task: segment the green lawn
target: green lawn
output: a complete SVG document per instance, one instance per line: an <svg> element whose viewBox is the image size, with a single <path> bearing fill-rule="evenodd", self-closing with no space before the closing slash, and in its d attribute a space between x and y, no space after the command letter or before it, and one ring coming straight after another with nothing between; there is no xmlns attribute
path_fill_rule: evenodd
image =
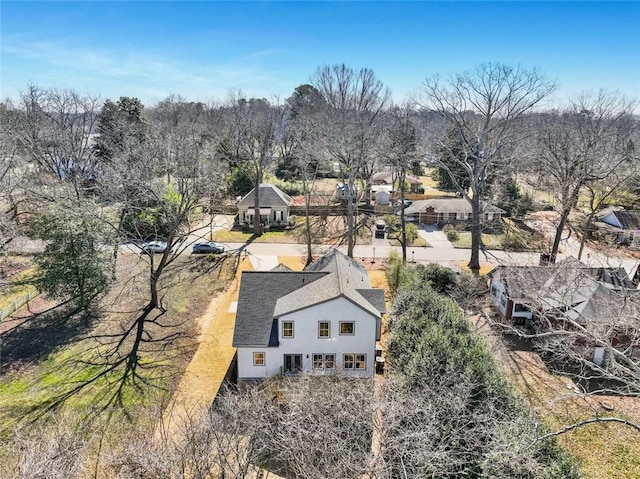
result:
<svg viewBox="0 0 640 479"><path fill-rule="evenodd" d="M298 237L294 232L294 230L288 230L284 231L267 231L262 235L253 239L253 242L262 243L299 243ZM219 242L229 242L244 243L248 242L254 233L237 230L227 231L229 230L221 230L214 233L212 240Z"/></svg>
<svg viewBox="0 0 640 479"><path fill-rule="evenodd" d="M28 294L35 295L37 292L36 288L30 283L33 276L33 268L30 268L16 275L0 287L0 311L12 305L16 301L20 303Z"/></svg>
<svg viewBox="0 0 640 479"><path fill-rule="evenodd" d="M425 239L419 236L416 240L410 243L408 247L432 247ZM389 239L389 242L391 246L401 246L400 242L396 239Z"/></svg>
<svg viewBox="0 0 640 479"><path fill-rule="evenodd" d="M502 249L502 240L505 235L487 234L482 234L482 239L486 247L490 249ZM459 232L459 239L451 244L453 244L455 248L467 249L471 248L471 232Z"/></svg>
<svg viewBox="0 0 640 479"><path fill-rule="evenodd" d="M503 218L503 232L499 234L482 233L482 241L488 249L516 251L538 251L536 246L543 237L539 234L530 230L524 229L517 223L508 218ZM471 233L467 231L460 231L458 240L452 242L453 247L467 249L471 247Z"/></svg>

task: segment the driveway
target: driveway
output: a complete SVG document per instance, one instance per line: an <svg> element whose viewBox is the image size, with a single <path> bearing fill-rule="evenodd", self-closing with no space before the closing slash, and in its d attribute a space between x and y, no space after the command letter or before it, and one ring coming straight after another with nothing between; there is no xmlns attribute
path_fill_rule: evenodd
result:
<svg viewBox="0 0 640 479"><path fill-rule="evenodd" d="M435 225L431 225L419 224L418 234L430 244L434 248L439 248L452 249L454 248L453 244L449 241L444 233Z"/></svg>

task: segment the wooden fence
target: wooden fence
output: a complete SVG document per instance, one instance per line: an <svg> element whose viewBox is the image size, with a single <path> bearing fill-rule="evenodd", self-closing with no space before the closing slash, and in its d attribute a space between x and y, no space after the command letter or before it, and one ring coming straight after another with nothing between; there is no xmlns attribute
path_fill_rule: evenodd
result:
<svg viewBox="0 0 640 479"><path fill-rule="evenodd" d="M28 291L27 293L16 299L8 306L0 310L0 321L9 316L26 304L39 294L37 291Z"/></svg>

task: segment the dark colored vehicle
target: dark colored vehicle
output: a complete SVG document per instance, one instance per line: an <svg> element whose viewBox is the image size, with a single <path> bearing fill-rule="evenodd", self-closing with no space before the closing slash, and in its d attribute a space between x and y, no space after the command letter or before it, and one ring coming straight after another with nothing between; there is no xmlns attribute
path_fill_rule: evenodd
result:
<svg viewBox="0 0 640 479"><path fill-rule="evenodd" d="M384 238L386 230L386 223L382 220L377 220L375 226L375 238Z"/></svg>
<svg viewBox="0 0 640 479"><path fill-rule="evenodd" d="M142 253L146 254L159 253L164 253L167 249L167 242L163 241L147 241L142 246Z"/></svg>
<svg viewBox="0 0 640 479"><path fill-rule="evenodd" d="M207 254L211 253L216 254L220 254L224 252L224 246L213 242L201 242L193 245L192 254Z"/></svg>

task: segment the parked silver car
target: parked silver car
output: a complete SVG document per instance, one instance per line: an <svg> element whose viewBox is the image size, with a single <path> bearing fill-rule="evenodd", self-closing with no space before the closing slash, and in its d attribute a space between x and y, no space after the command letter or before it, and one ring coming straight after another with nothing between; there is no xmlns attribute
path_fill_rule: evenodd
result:
<svg viewBox="0 0 640 479"><path fill-rule="evenodd" d="M159 253L160 254L164 253L168 248L167 242L163 241L148 241L143 244L142 249L142 253L145 254Z"/></svg>
<svg viewBox="0 0 640 479"><path fill-rule="evenodd" d="M220 254L224 252L224 245L219 244L214 242L206 241L208 242L200 242L193 245L192 254L207 254L211 253L216 254Z"/></svg>

